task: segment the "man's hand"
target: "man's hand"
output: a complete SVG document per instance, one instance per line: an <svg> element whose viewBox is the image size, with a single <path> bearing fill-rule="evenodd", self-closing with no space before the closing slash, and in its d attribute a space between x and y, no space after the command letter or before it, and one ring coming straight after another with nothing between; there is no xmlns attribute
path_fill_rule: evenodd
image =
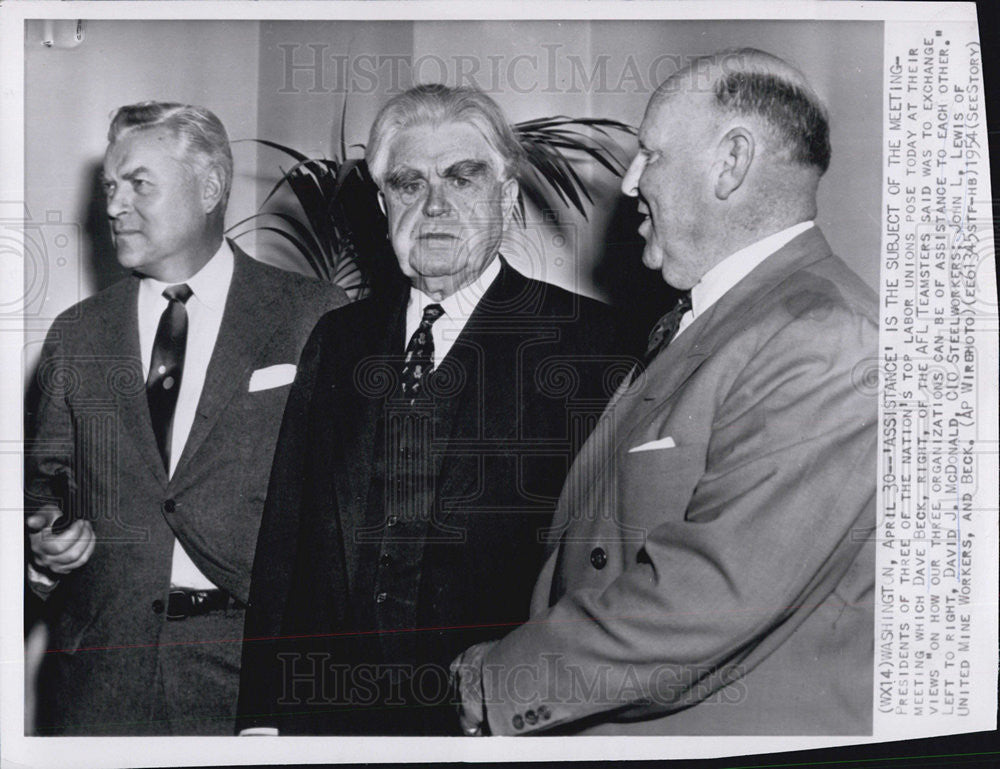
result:
<svg viewBox="0 0 1000 769"><path fill-rule="evenodd" d="M455 689L461 698L458 707L460 724L463 734L469 736L483 736L486 719L482 683L482 659L495 642L486 642L472 646L456 658L450 665L450 669Z"/></svg>
<svg viewBox="0 0 1000 769"><path fill-rule="evenodd" d="M95 535L90 522L85 520L77 520L58 534L52 531L52 526L62 513L56 505L49 504L43 507L26 518L33 558L33 567L43 573L58 575L65 575L82 566L87 562L95 547Z"/></svg>

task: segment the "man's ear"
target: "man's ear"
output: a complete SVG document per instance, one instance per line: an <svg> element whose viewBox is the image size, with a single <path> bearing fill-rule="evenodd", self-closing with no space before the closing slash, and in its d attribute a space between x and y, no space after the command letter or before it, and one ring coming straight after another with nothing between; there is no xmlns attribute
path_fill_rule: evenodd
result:
<svg viewBox="0 0 1000 769"><path fill-rule="evenodd" d="M519 184L516 178L511 177L503 182L501 188L501 203L504 219L511 217L517 202L519 191Z"/></svg>
<svg viewBox="0 0 1000 769"><path fill-rule="evenodd" d="M380 188L377 192L377 198L379 206L383 214L387 216L387 210L385 196Z"/></svg>
<svg viewBox="0 0 1000 769"><path fill-rule="evenodd" d="M752 164L755 153L755 140L750 130L740 125L729 130L719 143L717 154L716 166L719 170L715 185L715 195L721 200L725 200L742 185Z"/></svg>
<svg viewBox="0 0 1000 769"><path fill-rule="evenodd" d="M203 176L201 188L203 211L207 214L212 212L218 208L223 202L225 188L224 179L224 175L220 166L213 164L207 168Z"/></svg>

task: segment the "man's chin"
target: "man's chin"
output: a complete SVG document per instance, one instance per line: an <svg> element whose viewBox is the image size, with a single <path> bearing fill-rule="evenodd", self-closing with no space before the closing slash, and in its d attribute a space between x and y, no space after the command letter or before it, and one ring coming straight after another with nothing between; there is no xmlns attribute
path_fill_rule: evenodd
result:
<svg viewBox="0 0 1000 769"><path fill-rule="evenodd" d="M139 249L129 247L128 245L119 240L116 247L116 259L120 266L126 269L135 269L145 264L148 260L144 252Z"/></svg>
<svg viewBox="0 0 1000 769"><path fill-rule="evenodd" d="M663 254L660 250L649 244L644 248L641 260L644 266L649 269L658 271L662 269L664 262Z"/></svg>

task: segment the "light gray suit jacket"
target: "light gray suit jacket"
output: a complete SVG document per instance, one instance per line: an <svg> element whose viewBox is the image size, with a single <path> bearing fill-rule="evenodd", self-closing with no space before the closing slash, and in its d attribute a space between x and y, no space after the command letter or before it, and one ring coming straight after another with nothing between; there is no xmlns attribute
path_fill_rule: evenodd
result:
<svg viewBox="0 0 1000 769"><path fill-rule="evenodd" d="M831 252L819 229L812 228L769 257L686 329L634 384L613 401L571 469L555 516L552 552L535 587L531 621L504 637L482 660L488 726L494 734L519 734L553 728L570 733L645 734L867 734L871 732L877 399L868 379L877 366L878 313L874 293Z"/></svg>

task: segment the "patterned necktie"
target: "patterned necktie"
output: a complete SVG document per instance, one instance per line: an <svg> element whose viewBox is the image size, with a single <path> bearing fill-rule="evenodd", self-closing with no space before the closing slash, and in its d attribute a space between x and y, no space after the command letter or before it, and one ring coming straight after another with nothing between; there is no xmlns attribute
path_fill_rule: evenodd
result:
<svg viewBox="0 0 1000 769"><path fill-rule="evenodd" d="M434 369L434 346L431 328L434 322L445 313L440 304L429 304L424 309L422 319L410 340L405 351L404 366L402 372L402 393L412 406L421 393L423 379Z"/></svg>
<svg viewBox="0 0 1000 769"><path fill-rule="evenodd" d="M163 292L163 296L168 299L168 305L161 316L155 337L146 387L147 398L153 428L160 454L168 474L170 469L170 454L173 418L182 376L187 337L187 315L185 304L193 292L186 283L168 287Z"/></svg>
<svg viewBox="0 0 1000 769"><path fill-rule="evenodd" d="M679 298L674 307L660 318L650 333L647 348L643 363L647 367L657 355L668 346L677 333L683 316L687 312L692 308L692 304L689 292L684 292Z"/></svg>
<svg viewBox="0 0 1000 769"><path fill-rule="evenodd" d="M645 370L659 353L670 343L677 333L683 316L692 306L689 292L684 292L679 298L675 306L658 320L649 335L647 349L641 364L632 368L629 384L635 381L640 372Z"/></svg>

